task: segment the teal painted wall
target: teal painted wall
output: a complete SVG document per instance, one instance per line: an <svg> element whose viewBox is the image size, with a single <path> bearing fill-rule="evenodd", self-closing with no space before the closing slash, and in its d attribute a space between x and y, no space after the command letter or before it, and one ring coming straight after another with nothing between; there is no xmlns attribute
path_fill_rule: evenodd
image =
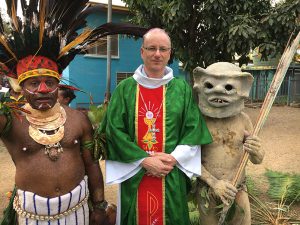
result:
<svg viewBox="0 0 300 225"><path fill-rule="evenodd" d="M94 104L99 104L103 102L106 89L106 82L107 62L106 57L99 57L84 55L78 55L64 72L62 76L66 78L66 83L68 83L79 88L85 92L76 92L76 97L71 104L71 107L75 108L79 106L88 107L90 102L90 96L92 96ZM117 81L116 74L119 72L134 72L135 70L142 62L140 55L141 38L137 40L120 35L119 38L119 58L111 58L111 93L115 89ZM88 20L88 25L93 26L99 25L106 22L106 13L103 12L89 17ZM170 66L174 71L175 76L185 77L184 73L179 70L178 61L174 61ZM113 22L122 22L127 15L121 12L116 12L112 14Z"/></svg>

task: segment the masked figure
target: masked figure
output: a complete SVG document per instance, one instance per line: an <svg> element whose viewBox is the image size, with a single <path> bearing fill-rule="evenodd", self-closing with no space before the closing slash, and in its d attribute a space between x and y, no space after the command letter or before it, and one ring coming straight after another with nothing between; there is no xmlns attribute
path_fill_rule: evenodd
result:
<svg viewBox="0 0 300 225"><path fill-rule="evenodd" d="M225 205L234 200L234 216L228 223L234 225L251 225L250 205L245 183L245 171L243 171L237 187L233 186L231 182L234 178L235 174L244 151L247 151L250 155L250 161L255 164L261 163L264 155L261 145L260 140L257 136L250 136L253 130L253 126L248 115L242 111L244 107L244 99L248 97L253 80L251 73L242 72L240 68L233 64L225 62L219 62L211 65L205 69L198 67L194 70L194 88L197 93L199 102L198 103L200 109L204 116L209 129L213 137L213 143L203 146L202 151L202 172L201 179L198 180L198 203L202 225L211 225L218 224L221 209L218 206L224 203Z"/></svg>

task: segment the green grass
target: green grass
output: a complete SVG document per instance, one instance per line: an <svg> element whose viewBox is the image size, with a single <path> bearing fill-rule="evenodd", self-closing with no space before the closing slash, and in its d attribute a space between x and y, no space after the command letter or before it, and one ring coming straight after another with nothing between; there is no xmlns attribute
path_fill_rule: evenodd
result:
<svg viewBox="0 0 300 225"><path fill-rule="evenodd" d="M284 193L285 195L285 201L288 203L296 202L300 202L300 176L299 174L295 174L285 173L269 170L267 170L265 174L267 176L270 186L268 192L267 192L269 197L274 200L279 201L282 197Z"/></svg>

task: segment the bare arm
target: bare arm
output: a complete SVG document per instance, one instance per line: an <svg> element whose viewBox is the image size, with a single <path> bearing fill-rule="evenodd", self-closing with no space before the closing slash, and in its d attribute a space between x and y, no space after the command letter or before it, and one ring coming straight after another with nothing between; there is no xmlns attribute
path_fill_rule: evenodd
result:
<svg viewBox="0 0 300 225"><path fill-rule="evenodd" d="M237 192L237 190L229 181L219 180L207 171L205 167L202 164L201 166L201 175L200 179L202 180L210 186L213 190L216 195L221 199L224 204L228 205L230 200L232 200L234 199Z"/></svg>
<svg viewBox="0 0 300 225"><path fill-rule="evenodd" d="M7 119L5 115L0 115L0 132L1 134L6 125L7 121ZM1 108L0 110L1 112Z"/></svg>
<svg viewBox="0 0 300 225"><path fill-rule="evenodd" d="M85 165L86 173L88 175L89 181L89 188L93 203L95 203L100 202L104 200L104 188L103 177L102 172L98 163L99 162L94 162L91 155L89 150L85 150L83 153L83 157Z"/></svg>
<svg viewBox="0 0 300 225"><path fill-rule="evenodd" d="M93 205L96 205L104 201L104 188L103 177L102 172L99 165L99 162L93 160L92 154L90 149L83 149L82 154L83 159L85 166L86 174L88 175L89 185L89 189ZM104 221L106 217L105 210L103 209L94 208L94 209L90 216L90 224L95 225L102 224ZM91 125L88 119L86 117L85 119L82 126L84 130L83 129L82 143L92 141L93 138L92 133L93 135L93 130Z"/></svg>

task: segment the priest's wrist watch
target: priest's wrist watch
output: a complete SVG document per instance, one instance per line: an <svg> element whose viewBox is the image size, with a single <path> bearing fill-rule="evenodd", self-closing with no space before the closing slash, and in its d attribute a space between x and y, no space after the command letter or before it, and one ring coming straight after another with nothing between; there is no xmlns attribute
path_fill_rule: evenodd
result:
<svg viewBox="0 0 300 225"><path fill-rule="evenodd" d="M95 209L106 210L107 206L108 206L108 202L105 200L103 200L99 202L96 202L93 206Z"/></svg>

